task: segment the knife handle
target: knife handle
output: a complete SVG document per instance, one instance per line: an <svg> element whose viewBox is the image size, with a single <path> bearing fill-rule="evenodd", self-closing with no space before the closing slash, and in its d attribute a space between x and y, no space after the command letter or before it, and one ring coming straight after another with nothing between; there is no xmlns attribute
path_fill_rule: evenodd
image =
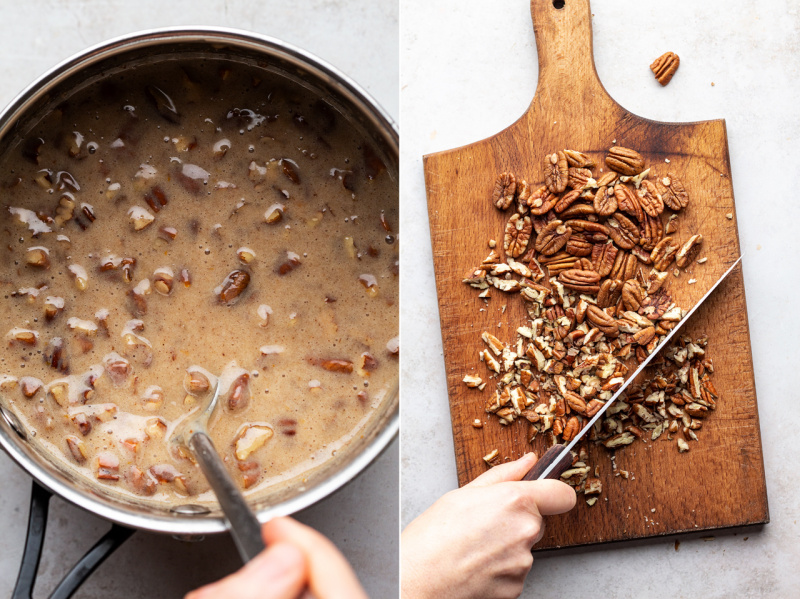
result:
<svg viewBox="0 0 800 599"><path fill-rule="evenodd" d="M538 480L540 476L549 465L556 460L565 448L565 445L557 444L548 449L539 459L533 467L522 479L526 481ZM548 479L559 479L560 475L572 464L572 453L567 453L550 473L545 477Z"/></svg>

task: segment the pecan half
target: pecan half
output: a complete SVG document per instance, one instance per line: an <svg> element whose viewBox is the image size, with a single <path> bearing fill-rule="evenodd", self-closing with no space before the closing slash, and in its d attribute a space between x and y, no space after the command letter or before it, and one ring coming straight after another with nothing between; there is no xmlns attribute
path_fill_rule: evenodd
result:
<svg viewBox="0 0 800 599"><path fill-rule="evenodd" d="M658 192L654 183L648 180L643 180L639 188L636 193L643 210L649 215L653 217L657 217L664 211L664 204L660 195Z"/></svg>
<svg viewBox="0 0 800 599"><path fill-rule="evenodd" d="M609 275L615 263L617 255L619 252L618 248L612 243L605 243L603 244L595 244L592 249L592 263L594 268L602 278Z"/></svg>
<svg viewBox="0 0 800 599"><path fill-rule="evenodd" d="M592 270L569 269L562 272L558 275L558 279L565 287L585 293L597 294L599 290L600 275L596 272Z"/></svg>
<svg viewBox="0 0 800 599"><path fill-rule="evenodd" d="M514 199L516 191L516 179L512 172L504 172L498 176L495 182L492 197L492 202L498 209L505 210L510 206Z"/></svg>
<svg viewBox="0 0 800 599"><path fill-rule="evenodd" d="M566 251L571 255L579 257L586 256L592 254L594 244L590 241L586 239L585 234L579 234L573 233L566 245Z"/></svg>
<svg viewBox="0 0 800 599"><path fill-rule="evenodd" d="M532 231L532 223L528 216L523 217L519 214L515 213L511 217L507 223L505 230L503 247L507 254L515 258L522 255L527 247Z"/></svg>
<svg viewBox="0 0 800 599"><path fill-rule="evenodd" d="M541 264L547 267L550 276L555 276L562 271L580 267L578 266L579 258L571 255L565 252L559 252L551 256L543 256L540 260Z"/></svg>
<svg viewBox="0 0 800 599"><path fill-rule="evenodd" d="M552 211L542 215L533 215L531 219L532 221L533 228L537 235L541 233L544 228L551 222L557 219L557 216Z"/></svg>
<svg viewBox="0 0 800 599"><path fill-rule="evenodd" d="M551 154L546 155L544 159L544 176L545 184L551 193L560 193L564 191L566 187L568 179L568 165L566 155L562 150Z"/></svg>
<svg viewBox="0 0 800 599"><path fill-rule="evenodd" d="M231 385L226 400L226 405L229 410L233 412L240 411L245 408L249 401L250 396L249 387L249 381L250 377L249 373L244 373L237 377Z"/></svg>
<svg viewBox="0 0 800 599"><path fill-rule="evenodd" d="M606 165L611 169L621 174L631 176L639 174L644 168L645 164L642 156L634 150L618 146L610 148L605 159Z"/></svg>
<svg viewBox="0 0 800 599"><path fill-rule="evenodd" d="M637 221L642 222L644 215L642 208L635 192L628 186L624 184L616 185L614 190L618 205L619 210L634 217Z"/></svg>
<svg viewBox="0 0 800 599"><path fill-rule="evenodd" d="M617 255L614 265L609 275L612 279L618 279L622 281L630 279L635 277L637 266L637 261L634 255L626 252L620 251Z"/></svg>
<svg viewBox="0 0 800 599"><path fill-rule="evenodd" d="M653 265L657 270L664 271L669 267L678 251L678 246L672 244L672 237L667 236L660 241L651 252L651 258Z"/></svg>
<svg viewBox="0 0 800 599"><path fill-rule="evenodd" d="M621 294L622 303L626 310L634 311L638 311L644 298L644 292L640 284L635 279L631 279L624 282Z"/></svg>
<svg viewBox="0 0 800 599"><path fill-rule="evenodd" d="M663 235L663 225L659 216L652 217L648 214L646 214L643 221L641 221L641 234L640 245L644 250L651 251L661 239Z"/></svg>
<svg viewBox="0 0 800 599"><path fill-rule="evenodd" d="M566 193L562 194L555 205L553 209L556 213L560 213L564 211L572 205L576 201L580 198L581 193L580 190L573 190Z"/></svg>
<svg viewBox="0 0 800 599"><path fill-rule="evenodd" d="M622 282L616 279L605 279L600 287L597 297L597 306L604 308L616 305L621 296Z"/></svg>
<svg viewBox="0 0 800 599"><path fill-rule="evenodd" d="M576 232L583 232L595 234L602 234L608 236L610 233L609 229L604 225L596 222L580 219L572 219L564 223Z"/></svg>
<svg viewBox="0 0 800 599"><path fill-rule="evenodd" d="M567 185L574 190L581 190L588 184L589 180L593 178L592 171L586 168L573 167L568 169L568 178Z"/></svg>
<svg viewBox="0 0 800 599"><path fill-rule="evenodd" d="M601 216L609 216L617 211L618 203L613 187L600 187L597 191L594 198L593 205L596 213Z"/></svg>
<svg viewBox="0 0 800 599"><path fill-rule="evenodd" d="M683 184L671 171L667 176L656 180L656 186L664 202L671 210L678 211L687 206L689 199L688 195Z"/></svg>
<svg viewBox="0 0 800 599"><path fill-rule="evenodd" d="M617 182L618 174L612 171L608 171L602 175L597 180L597 187L614 187Z"/></svg>
<svg viewBox="0 0 800 599"><path fill-rule="evenodd" d="M598 306L590 305L588 306L586 314L588 321L609 337L617 337L619 330L616 321L606 312Z"/></svg>
<svg viewBox="0 0 800 599"><path fill-rule="evenodd" d="M675 258L677 266L683 269L697 258L703 239L702 235L698 234L695 234L686 242L681 247L677 252Z"/></svg>
<svg viewBox="0 0 800 599"><path fill-rule="evenodd" d="M589 168L595 165L594 161L590 157L583 153L573 150L563 150L570 167L583 168Z"/></svg>
<svg viewBox="0 0 800 599"><path fill-rule="evenodd" d="M573 232L574 231L560 220L554 220L545 227L538 236L534 245L536 251L548 256L555 254L565 246Z"/></svg>
<svg viewBox="0 0 800 599"><path fill-rule="evenodd" d="M606 223L610 236L621 249L629 250L639 243L640 237L638 226L626 217L618 212L612 217L608 218Z"/></svg>
<svg viewBox="0 0 800 599"><path fill-rule="evenodd" d="M559 201L559 196L548 191L548 187L541 186L531 193L527 203L530 209L532 215L539 216L543 215L550 211Z"/></svg>
<svg viewBox="0 0 800 599"><path fill-rule="evenodd" d="M582 217L595 214L594 206L591 204L587 204L580 202L582 203L576 203L570 206L559 215L564 220L576 218L582 218Z"/></svg>
<svg viewBox="0 0 800 599"><path fill-rule="evenodd" d="M645 346L650 343L653 339L655 335L655 328L652 326L643 329L634 334L633 337L634 342L641 346Z"/></svg>
<svg viewBox="0 0 800 599"><path fill-rule="evenodd" d="M579 420L576 416L572 416L567 422L562 432L562 439L564 442L568 442L572 440L579 432L581 428L581 425Z"/></svg>
<svg viewBox="0 0 800 599"><path fill-rule="evenodd" d="M680 60L678 56L672 52L666 52L655 60L650 66L650 69L659 83L663 86L665 86L670 82L680 63Z"/></svg>
<svg viewBox="0 0 800 599"><path fill-rule="evenodd" d="M579 414L586 414L587 405L585 401L581 396L576 393L572 391L568 391L564 394L564 398L567 404L573 411Z"/></svg>

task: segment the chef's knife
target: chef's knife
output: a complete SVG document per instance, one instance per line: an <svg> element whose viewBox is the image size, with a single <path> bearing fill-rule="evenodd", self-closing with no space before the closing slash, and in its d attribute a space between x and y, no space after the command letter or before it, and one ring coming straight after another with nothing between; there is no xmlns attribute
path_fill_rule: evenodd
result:
<svg viewBox="0 0 800 599"><path fill-rule="evenodd" d="M741 255L683 318L676 325L662 341L639 366L620 388L591 419L573 439L566 446L559 444L554 445L541 457L530 471L521 480L539 480L548 478L557 479L572 462L571 450L602 416L606 411L652 360L669 342L682 326L733 270L742 259Z"/></svg>

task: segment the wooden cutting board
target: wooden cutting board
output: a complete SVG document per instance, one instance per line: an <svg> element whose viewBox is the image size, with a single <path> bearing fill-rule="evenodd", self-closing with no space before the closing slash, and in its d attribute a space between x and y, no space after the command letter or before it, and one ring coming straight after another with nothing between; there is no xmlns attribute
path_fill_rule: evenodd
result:
<svg viewBox="0 0 800 599"><path fill-rule="evenodd" d="M463 274L489 254L488 239L495 239L502 249L502 232L511 211L499 212L490 201L495 176L508 170L532 183L541 183L543 155L566 148L587 152L601 165L607 150L614 144L638 150L659 176L671 171L682 179L691 199L688 208L680 213L677 239L682 242L698 231L704 235L705 264L696 264L670 280L669 289L677 304L688 310L740 254L725 124L722 120L691 123L665 123L652 121L627 112L608 95L597 77L592 54L591 13L588 0L567 0L559 10L551 0L530 1L539 60L538 88L529 109L517 122L491 138L461 148L424 156L424 166L456 458L460 485L466 484L488 468L481 458L495 448L503 458L516 458L527 451L545 452L543 434L529 445L525 421L502 427L483 410L494 380L482 391L467 388L461 380L467 374L478 374L486 380L490 374L478 358L483 330L507 342L514 341L516 328L527 323L522 298L494 290L487 303L477 297L478 291L462 283ZM674 441L638 442L616 453L617 466L633 473L629 480L614 476L606 448L591 448L590 463L599 465L604 491L596 505L590 508L580 496L576 510L548 520L545 536L537 550L768 522L769 518L742 272L740 265L683 329L689 336L709 335L708 352L716 366L712 380L720 394L717 410L705 423L689 453L679 454ZM649 57L637 57L624 68L647 72ZM475 417L486 422L482 430L470 426Z"/></svg>

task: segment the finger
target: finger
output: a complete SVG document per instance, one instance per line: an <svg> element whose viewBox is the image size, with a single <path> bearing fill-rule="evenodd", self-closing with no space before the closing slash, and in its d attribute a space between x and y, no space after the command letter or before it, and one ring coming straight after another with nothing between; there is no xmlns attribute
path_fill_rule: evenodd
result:
<svg viewBox="0 0 800 599"><path fill-rule="evenodd" d="M215 583L203 587L188 594L185 599L296 599L305 586L307 575L307 562L303 551L292 544L279 542L270 546L233 574Z"/></svg>
<svg viewBox="0 0 800 599"><path fill-rule="evenodd" d="M528 453L514 461L502 464L494 467L477 477L466 486L488 486L502 482L513 481L520 481L525 474L531 469L538 459L535 453Z"/></svg>
<svg viewBox="0 0 800 599"><path fill-rule="evenodd" d="M564 513L572 509L576 504L577 498L574 489L565 483L557 480L546 479L535 481L520 481L518 485L524 485L526 494L529 495L531 503L529 505L530 511L546 516Z"/></svg>
<svg viewBox="0 0 800 599"><path fill-rule="evenodd" d="M355 574L347 561L334 544L321 534L291 518L276 518L262 526L262 536L267 544L278 542L292 543L304 553L309 566L308 587L315 599L368 599Z"/></svg>

